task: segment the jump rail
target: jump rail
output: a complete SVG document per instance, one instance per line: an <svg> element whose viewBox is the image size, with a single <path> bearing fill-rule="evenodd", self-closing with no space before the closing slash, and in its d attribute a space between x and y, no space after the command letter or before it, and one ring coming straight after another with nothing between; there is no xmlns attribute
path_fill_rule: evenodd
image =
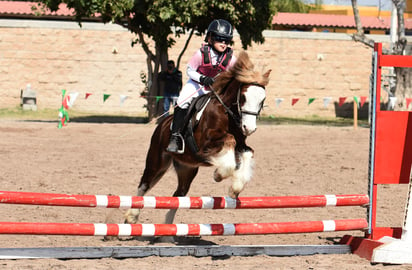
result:
<svg viewBox="0 0 412 270"><path fill-rule="evenodd" d="M347 219L343 220L334 220L312 221L272 223L248 223L226 224L107 224L85 223L45 223L23 222L0 222L0 234L19 234L42 235L67 235L90 236L197 236L220 235L248 235L271 234L300 233L328 232L337 231L366 230L368 226L366 219Z"/></svg>
<svg viewBox="0 0 412 270"><path fill-rule="evenodd" d="M134 196L91 195L76 195L64 194L42 193L22 192L0 191L0 203L9 204L23 204L53 206L88 207L122 208L181 209L246 209L269 208L286 208L340 206L366 206L369 202L369 197L365 194L337 195L294 196L268 197L241 197L234 199L227 197L154 197L146 196L142 197Z"/></svg>

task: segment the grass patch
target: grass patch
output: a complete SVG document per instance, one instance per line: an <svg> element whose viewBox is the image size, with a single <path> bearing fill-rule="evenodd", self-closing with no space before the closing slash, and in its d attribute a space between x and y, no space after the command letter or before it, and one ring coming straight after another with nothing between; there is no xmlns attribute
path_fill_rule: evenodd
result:
<svg viewBox="0 0 412 270"><path fill-rule="evenodd" d="M143 123L148 122L148 117L144 115L138 116L132 116L125 114L102 114L93 112L89 112L79 111L74 110L69 112L70 122L79 122L102 123ZM19 106L14 108L0 108L0 119L12 120L27 121L58 121L58 116L59 112L58 109L45 109L34 111L23 111Z"/></svg>
<svg viewBox="0 0 412 270"><path fill-rule="evenodd" d="M314 125L337 126L353 126L354 122L353 119L347 118L336 118L320 117L315 115L311 116L296 118L291 117L275 116L261 116L259 119L259 123L262 124L285 125ZM369 127L368 120L358 120L358 126Z"/></svg>
<svg viewBox="0 0 412 270"><path fill-rule="evenodd" d="M21 120L56 120L57 122L58 116L58 110L48 109L41 110L35 111L26 111L22 110L19 106L14 108L0 108L0 119Z"/></svg>

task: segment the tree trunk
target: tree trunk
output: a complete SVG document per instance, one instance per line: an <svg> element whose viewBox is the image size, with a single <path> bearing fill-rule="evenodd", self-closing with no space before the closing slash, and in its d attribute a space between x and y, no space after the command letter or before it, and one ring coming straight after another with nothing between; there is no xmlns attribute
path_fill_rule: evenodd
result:
<svg viewBox="0 0 412 270"><path fill-rule="evenodd" d="M148 115L149 121L159 116L163 113L163 99L161 98L163 95L163 91L158 79L159 72L166 67L168 58L168 50L162 50L156 46L156 52L155 57L153 62L149 57L147 61L148 79L148 98L147 103Z"/></svg>
<svg viewBox="0 0 412 270"><path fill-rule="evenodd" d="M412 98L412 68L394 68L395 73L396 77L396 86L393 94L396 98L396 104L394 110L397 111L404 111L408 110L407 105L406 98ZM405 55L412 55L412 46L407 46L405 49Z"/></svg>

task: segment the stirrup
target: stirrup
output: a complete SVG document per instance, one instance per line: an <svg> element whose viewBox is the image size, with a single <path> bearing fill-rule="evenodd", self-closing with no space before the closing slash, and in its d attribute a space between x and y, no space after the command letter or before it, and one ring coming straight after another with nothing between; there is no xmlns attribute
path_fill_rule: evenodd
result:
<svg viewBox="0 0 412 270"><path fill-rule="evenodd" d="M185 147L185 142L183 136L179 133L173 133L171 136L169 144L166 149L166 151L173 153L182 154L184 153Z"/></svg>

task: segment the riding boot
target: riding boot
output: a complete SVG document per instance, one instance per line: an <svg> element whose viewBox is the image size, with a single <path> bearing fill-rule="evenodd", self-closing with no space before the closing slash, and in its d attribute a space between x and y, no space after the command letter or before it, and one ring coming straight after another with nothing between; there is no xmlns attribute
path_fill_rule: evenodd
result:
<svg viewBox="0 0 412 270"><path fill-rule="evenodd" d="M176 107L174 111L173 120L170 139L169 144L166 150L169 152L175 153L179 153L180 154L184 152L184 139L181 133L184 123L184 119L188 110L189 109L183 109L179 107Z"/></svg>

